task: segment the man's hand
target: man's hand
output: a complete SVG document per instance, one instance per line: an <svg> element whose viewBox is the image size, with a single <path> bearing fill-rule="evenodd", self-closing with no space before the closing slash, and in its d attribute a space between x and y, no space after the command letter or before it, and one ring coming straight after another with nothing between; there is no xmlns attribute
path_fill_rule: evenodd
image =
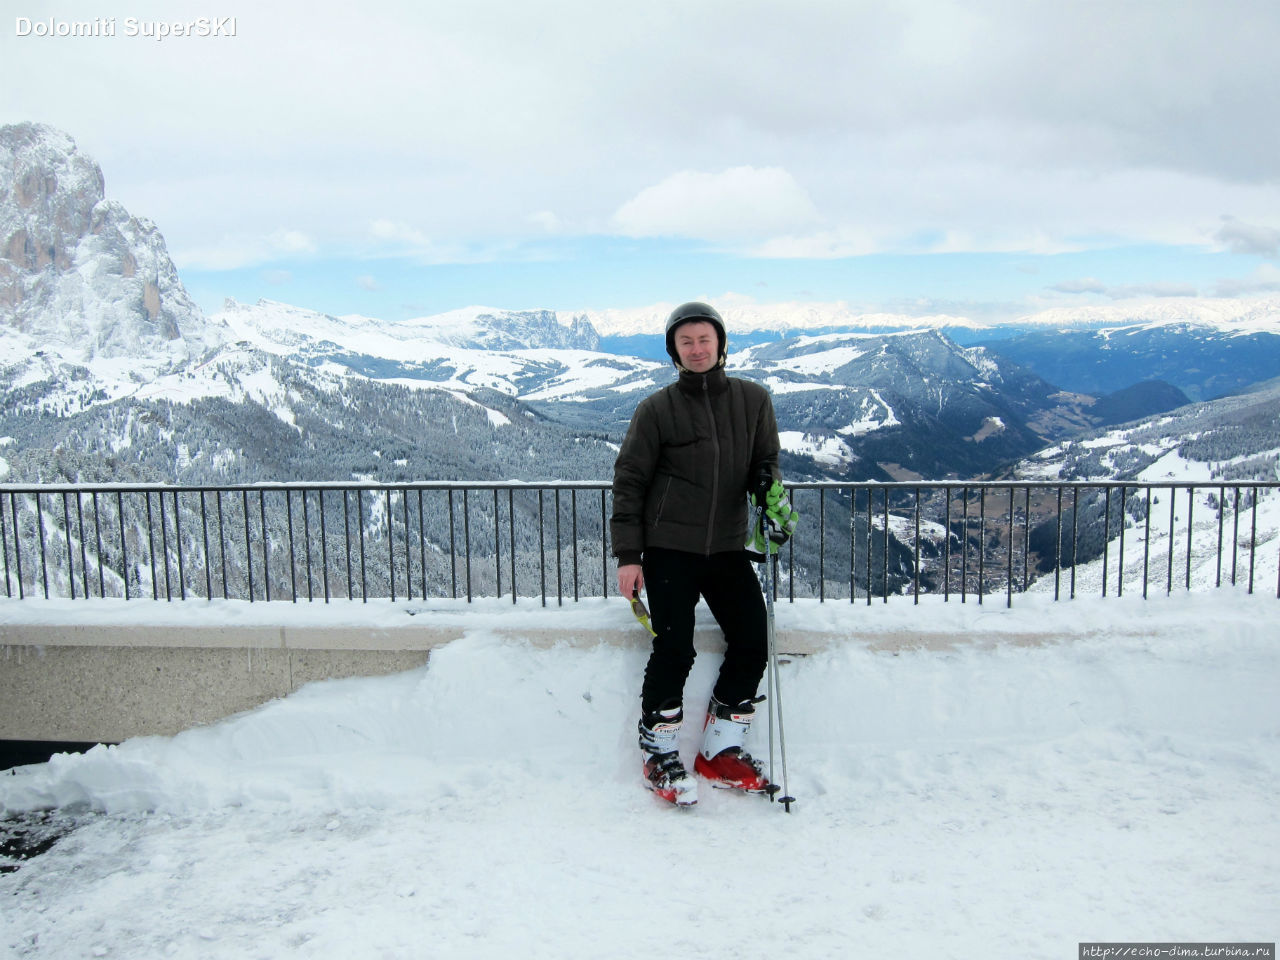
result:
<svg viewBox="0 0 1280 960"><path fill-rule="evenodd" d="M766 494L765 505L765 514L768 527L768 536L774 542L780 545L785 543L794 534L800 514L791 507L788 495L782 483L775 480Z"/></svg>
<svg viewBox="0 0 1280 960"><path fill-rule="evenodd" d="M781 546L789 540L797 526L799 515L790 505L789 497L782 483L778 481L772 481L766 492L759 496L752 494L752 502L754 507L764 506L763 525L752 518L752 525L745 548L755 559L762 560L767 555L776 554Z"/></svg>
<svg viewBox="0 0 1280 960"><path fill-rule="evenodd" d="M625 598L629 599L638 594L644 587L643 572L642 564L627 564L618 566L617 575L617 581L620 594Z"/></svg>

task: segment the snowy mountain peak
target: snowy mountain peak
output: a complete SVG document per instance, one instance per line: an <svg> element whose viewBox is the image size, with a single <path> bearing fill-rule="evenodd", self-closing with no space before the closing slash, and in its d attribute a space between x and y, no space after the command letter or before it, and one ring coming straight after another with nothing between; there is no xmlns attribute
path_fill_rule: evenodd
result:
<svg viewBox="0 0 1280 960"><path fill-rule="evenodd" d="M285 355L318 345L340 346L354 353L365 353L391 359L420 359L442 355L442 348L491 351L554 350L597 350L600 337L586 319L576 315L566 322L554 311L506 311L474 307L402 321L388 321L357 315L337 317L274 301L260 300L253 306L226 299L223 309L211 319L227 328L234 339L248 341L267 351Z"/></svg>
<svg viewBox="0 0 1280 960"><path fill-rule="evenodd" d="M566 321L553 310L510 311L474 306L437 315L410 320L401 325L414 329L419 336L454 346L476 349L503 350L536 349L569 349L596 350L599 346L599 335L586 315L573 315Z"/></svg>
<svg viewBox="0 0 1280 960"><path fill-rule="evenodd" d="M48 125L23 123L0 128L0 327L51 355L76 364L89 364L96 359L136 359L169 362L197 355L219 339L182 286L158 228L150 221L132 216L120 203L106 198L104 177L96 162L78 150L72 137Z"/></svg>
<svg viewBox="0 0 1280 960"><path fill-rule="evenodd" d="M1104 305L1053 308L1020 318L1013 325L1054 329L1089 328L1093 329L1164 328L1207 328L1226 333L1280 333L1280 297L1232 298L1203 298L1182 297L1153 300L1125 301Z"/></svg>
<svg viewBox="0 0 1280 960"><path fill-rule="evenodd" d="M773 332L783 335L823 331L860 331L877 333L925 329L994 329L1001 326L1058 330L1143 327L1183 324L1230 333L1280 333L1280 297L1225 298L1193 297L1124 301L1103 305L1081 305L1053 308L1014 318L1006 322L961 315L864 312L844 302L797 302L759 303L730 296L713 302L726 321L731 344L735 334ZM584 311L595 328L607 336L661 335L666 318L675 304L661 303L643 307Z"/></svg>

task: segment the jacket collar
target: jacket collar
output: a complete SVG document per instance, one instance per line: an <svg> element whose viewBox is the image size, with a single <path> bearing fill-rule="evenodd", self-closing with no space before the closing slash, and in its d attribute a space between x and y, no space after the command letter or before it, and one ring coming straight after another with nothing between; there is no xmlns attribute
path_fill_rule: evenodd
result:
<svg viewBox="0 0 1280 960"><path fill-rule="evenodd" d="M726 372L723 366L719 366L705 373L695 373L685 370L681 370L677 383L682 392L692 395L699 395L705 390L714 396L728 389L728 380Z"/></svg>

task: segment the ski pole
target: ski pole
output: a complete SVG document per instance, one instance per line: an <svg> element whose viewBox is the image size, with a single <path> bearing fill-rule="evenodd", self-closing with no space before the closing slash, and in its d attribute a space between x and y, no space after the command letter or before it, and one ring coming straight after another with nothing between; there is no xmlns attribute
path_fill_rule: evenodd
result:
<svg viewBox="0 0 1280 960"><path fill-rule="evenodd" d="M776 591L776 565L770 549L774 544L767 534L765 523L765 510L763 502L758 513L760 529L764 537L766 571L765 582L767 620L768 694L769 763L770 771L770 799L780 801L788 814L795 798L789 794L784 732L776 640L776 623L774 605L774 595ZM779 788L774 779L774 730L775 716L778 730L778 748L782 769L781 798L776 797Z"/></svg>

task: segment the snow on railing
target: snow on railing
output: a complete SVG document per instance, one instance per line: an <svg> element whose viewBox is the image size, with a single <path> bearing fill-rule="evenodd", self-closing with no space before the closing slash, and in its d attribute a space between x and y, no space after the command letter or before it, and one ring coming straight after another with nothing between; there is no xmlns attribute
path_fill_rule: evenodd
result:
<svg viewBox="0 0 1280 960"><path fill-rule="evenodd" d="M557 602L610 594L613 566L607 537L612 494L608 482L436 482L368 483L270 483L218 486L130 485L0 485L0 550L6 598L242 599L252 601L317 601L496 596ZM889 483L800 482L788 485L802 522L776 562L779 597L856 601L936 594L966 602L1036 590L1063 599L1085 589L1103 596L1246 585L1249 591L1273 578L1280 598L1280 482L922 481Z"/></svg>

